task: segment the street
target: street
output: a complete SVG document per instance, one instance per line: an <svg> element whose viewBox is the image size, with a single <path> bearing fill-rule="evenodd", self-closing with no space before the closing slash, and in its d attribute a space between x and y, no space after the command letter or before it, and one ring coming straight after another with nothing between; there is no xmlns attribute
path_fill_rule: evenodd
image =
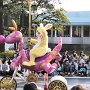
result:
<svg viewBox="0 0 90 90"><path fill-rule="evenodd" d="M66 77L68 84L68 90L70 90L71 87L75 85L84 84L87 86L87 90L90 90L90 77ZM23 90L23 87L26 82L19 78L16 78L17 84L17 89L15 90ZM37 85L37 86L42 89L39 90L43 90L43 88L44 82L42 78L39 78L39 82L38 80ZM49 77L49 81L50 79L52 77ZM1 76L0 79L2 78Z"/></svg>
<svg viewBox="0 0 90 90"><path fill-rule="evenodd" d="M68 84L68 90L70 90L71 87L75 85L84 84L87 86L87 90L90 90L90 77L66 77ZM17 90L23 90L23 87L25 83L23 80L19 79L17 79ZM43 90L43 85L44 85L43 79L39 79L39 81L37 83L38 87L42 87L40 90Z"/></svg>

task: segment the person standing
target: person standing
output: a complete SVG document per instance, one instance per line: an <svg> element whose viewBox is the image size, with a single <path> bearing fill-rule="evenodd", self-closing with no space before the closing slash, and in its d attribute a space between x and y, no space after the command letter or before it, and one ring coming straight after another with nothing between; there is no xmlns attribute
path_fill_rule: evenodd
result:
<svg viewBox="0 0 90 90"><path fill-rule="evenodd" d="M2 62L1 69L3 75L6 76L8 73L10 69L8 64L6 60L6 58L5 56Z"/></svg>

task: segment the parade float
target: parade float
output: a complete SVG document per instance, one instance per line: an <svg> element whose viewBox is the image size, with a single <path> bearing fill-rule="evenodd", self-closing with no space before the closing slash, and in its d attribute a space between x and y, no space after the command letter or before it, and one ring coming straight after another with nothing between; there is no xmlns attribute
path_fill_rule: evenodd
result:
<svg viewBox="0 0 90 90"><path fill-rule="evenodd" d="M33 72L38 72L45 71L49 74L53 72L57 68L57 64L53 63L55 64L50 64L50 61L54 59L55 59L56 56L60 51L62 47L62 41L61 37L58 38L58 42L54 49L51 51L49 47L48 49L48 41L47 30L52 28L52 24L48 24L44 26L42 25L44 24L39 24L41 25L37 27L37 31L36 33L37 39L33 39L31 38L30 44L35 44L33 48L29 51L24 49L24 45L22 33L19 31L17 31L17 25L15 21L13 19L12 22L13 27L9 27L12 31L13 29L12 33L5 38L5 42L10 44L14 43L18 43L18 45L19 55L13 59L11 64L10 67L10 68L15 71L14 72L12 77L9 77L7 76L1 79L1 88L7 90L13 90L11 89L15 90L17 85L16 82L16 80L14 79L16 75L17 75L23 79L25 81L30 81L29 79L33 78L33 81L36 81L37 77L33 74L28 76L27 79L22 76L18 73L18 67L21 66L26 69L30 70L31 72L35 71ZM34 58L36 60L30 60ZM33 64L31 66L31 63L35 63Z"/></svg>
<svg viewBox="0 0 90 90"><path fill-rule="evenodd" d="M38 39L32 38L31 37L31 25L30 27L31 23L31 4L32 0L28 0L29 10L29 28L28 37L29 45L34 44L35 44L33 48L29 50L30 51L24 49L23 35L22 34L20 31L18 31L16 22L13 19L12 22L13 27L10 27L8 28L12 30L12 34L11 32L5 39L1 34L0 38L1 36L0 40L0 44L4 43L5 42L9 44L18 43L18 48L19 52L18 50L19 55L13 59L11 64L10 66L11 70L15 71L14 72L12 76L13 77L7 76L3 77L0 82L0 89L3 90L16 90L17 84L16 79L15 81L15 77L16 75L23 79L25 82L29 82L33 81L35 82L37 81L37 77L34 73L35 72L39 72L44 71L48 73L49 74L56 70L57 68L57 64L54 63L52 64L49 63L54 59L55 59L56 56L60 51L62 47L62 39L60 36L58 39L57 45L55 46L53 50L50 50L49 46L48 48L48 39L47 30L51 29L53 25L49 23L44 26L43 24L40 24L40 26L37 26L36 34L37 38ZM29 71L33 73L31 73L30 72L26 78L24 73L23 76L18 72L18 67L20 66L28 70L31 70Z"/></svg>
<svg viewBox="0 0 90 90"><path fill-rule="evenodd" d="M5 41L5 37L2 35L0 35L0 44L3 44Z"/></svg>

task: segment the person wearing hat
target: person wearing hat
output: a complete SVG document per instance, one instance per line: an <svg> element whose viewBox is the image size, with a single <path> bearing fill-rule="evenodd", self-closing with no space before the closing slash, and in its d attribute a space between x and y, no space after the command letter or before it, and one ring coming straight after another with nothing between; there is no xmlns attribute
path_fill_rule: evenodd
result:
<svg viewBox="0 0 90 90"><path fill-rule="evenodd" d="M52 77L49 84L48 85L48 90L68 90L68 86L67 81L64 77L57 75L53 77Z"/></svg>

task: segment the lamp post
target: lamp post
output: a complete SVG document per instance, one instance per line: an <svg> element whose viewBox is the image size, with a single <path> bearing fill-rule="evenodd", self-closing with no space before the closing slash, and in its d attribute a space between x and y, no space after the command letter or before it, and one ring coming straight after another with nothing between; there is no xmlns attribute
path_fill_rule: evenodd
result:
<svg viewBox="0 0 90 90"><path fill-rule="evenodd" d="M31 5L32 1L33 0L28 0L29 12L29 22L28 35L28 41L29 49L30 51L30 47L31 37L31 16L32 10L31 12L31 7L32 3Z"/></svg>
<svg viewBox="0 0 90 90"><path fill-rule="evenodd" d="M29 45L28 49L30 50L31 37L31 12L32 14L31 10L31 6L32 0L27 0L29 8L29 21L28 34L28 47ZM30 75L30 71L28 69L28 78Z"/></svg>

